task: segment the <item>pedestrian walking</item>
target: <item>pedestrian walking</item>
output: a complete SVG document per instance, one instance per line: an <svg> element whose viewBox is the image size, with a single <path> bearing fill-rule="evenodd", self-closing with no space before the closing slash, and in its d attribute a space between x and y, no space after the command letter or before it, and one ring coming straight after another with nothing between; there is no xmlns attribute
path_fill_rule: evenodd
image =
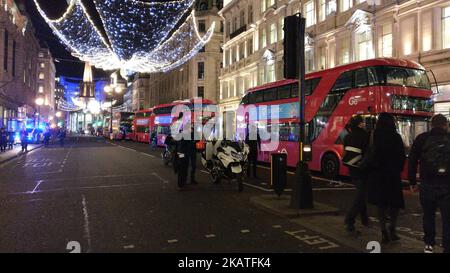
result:
<svg viewBox="0 0 450 273"><path fill-rule="evenodd" d="M198 184L198 183L195 178L196 169L197 163L197 152L196 145L197 141L195 140L194 131L194 127L191 127L191 138L187 143L188 146L187 153L188 169L190 166L190 184L194 185Z"/></svg>
<svg viewBox="0 0 450 273"><path fill-rule="evenodd" d="M8 131L8 150L12 150L14 147L15 138L15 134L14 131L10 131L9 133Z"/></svg>
<svg viewBox="0 0 450 273"><path fill-rule="evenodd" d="M378 208L378 218L381 230L381 242L385 244L391 241L396 241L400 239L396 232L397 222L399 211L405 207L401 181L401 175L406 157L403 142L401 137L397 132L395 119L393 115L388 113L382 113L379 117L374 131L370 137L370 146L366 156L361 164L363 165L363 169L368 170L368 202ZM386 226L386 221L388 214L390 219L389 230Z"/></svg>
<svg viewBox="0 0 450 273"><path fill-rule="evenodd" d="M150 135L150 144L153 151L155 151L157 148L157 131L156 127L154 127Z"/></svg>
<svg viewBox="0 0 450 273"><path fill-rule="evenodd" d="M27 128L23 128L21 132L20 133L21 144L22 150L20 151L25 152L29 151L28 150L27 148L28 146L28 133L26 129Z"/></svg>
<svg viewBox="0 0 450 273"><path fill-rule="evenodd" d="M442 244L444 249L444 253L450 253L450 152L450 135L448 131L448 122L445 116L439 114L434 116L431 121L431 131L419 135L415 140L411 149L409 160L408 176L412 191L417 190L417 169L420 164L419 173L421 182L420 187L420 199L423 212L423 227L424 233L425 253L433 253L435 244L436 230L435 218L437 209L441 211L442 229Z"/></svg>
<svg viewBox="0 0 450 273"><path fill-rule="evenodd" d="M50 136L51 138L51 133L49 128L46 128L46 131L44 133L44 146L47 147L49 146Z"/></svg>
<svg viewBox="0 0 450 273"><path fill-rule="evenodd" d="M251 129L247 132L245 141L246 143L249 147L249 151L247 169L247 176L250 177L250 169L252 169L253 178L258 178L257 175L257 168L258 150L261 150L261 140L256 127L255 125L251 125Z"/></svg>
<svg viewBox="0 0 450 273"><path fill-rule="evenodd" d="M0 131L0 150L1 152L5 152L6 151L7 143L8 134L5 129L6 128L1 128Z"/></svg>
<svg viewBox="0 0 450 273"><path fill-rule="evenodd" d="M61 128L59 131L58 136L60 144L60 146L64 146L64 141L66 136L66 132L65 129Z"/></svg>
<svg viewBox="0 0 450 273"><path fill-rule="evenodd" d="M351 179L356 188L356 192L345 219L346 230L350 233L358 233L355 228L355 220L358 215L360 215L362 225L368 226L369 222L367 210L367 178L361 170L359 165L366 153L369 143L369 134L364 130L365 125L363 117L361 115L357 115L352 117L349 123L349 132L344 139L344 149L343 164L348 167Z"/></svg>

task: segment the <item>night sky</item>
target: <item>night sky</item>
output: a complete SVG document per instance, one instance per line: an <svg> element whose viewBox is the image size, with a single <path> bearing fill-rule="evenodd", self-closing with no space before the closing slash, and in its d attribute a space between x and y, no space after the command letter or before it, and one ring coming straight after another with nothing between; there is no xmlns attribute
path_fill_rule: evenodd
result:
<svg viewBox="0 0 450 273"><path fill-rule="evenodd" d="M73 77L82 77L83 73L84 64L80 62L77 58L71 56L70 52L66 50L64 45L60 43L59 39L55 36L50 28L38 12L33 0L17 0L17 2L25 4L28 13L31 18L32 23L35 29L35 36L43 43L48 44L54 58L67 59L66 61L55 62L57 72L57 76L61 75ZM50 18L59 18L64 12L68 6L67 2L64 0L39 0L40 5ZM103 31L98 15L93 4L93 0L82 0L85 5L88 9L90 14L98 27ZM102 70L94 69L94 78L104 77L108 77L113 71L106 72Z"/></svg>

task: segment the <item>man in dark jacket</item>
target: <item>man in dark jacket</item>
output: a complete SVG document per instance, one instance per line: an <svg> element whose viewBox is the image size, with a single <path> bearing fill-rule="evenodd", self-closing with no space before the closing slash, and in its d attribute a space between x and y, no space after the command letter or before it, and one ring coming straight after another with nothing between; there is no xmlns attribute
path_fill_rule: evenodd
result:
<svg viewBox="0 0 450 273"><path fill-rule="evenodd" d="M440 208L443 228L443 245L445 253L450 253L450 149L450 136L448 132L448 122L444 115L435 115L431 121L431 131L419 135L415 140L412 147L409 158L409 181L411 186L411 190L415 192L417 185L416 176L418 164L420 167L420 177L421 181L420 190L420 198L423 211L423 225L424 233L425 253L432 253L435 242L436 231L435 224L435 214L437 209Z"/></svg>
<svg viewBox="0 0 450 273"><path fill-rule="evenodd" d="M369 134L363 129L365 125L363 117L357 114L356 116L352 117L349 124L349 128L350 132L346 136L344 140L344 153L343 162L349 169L350 175L353 182L356 186L357 190L351 206L346 216L345 220L346 230L351 233L356 232L354 225L356 217L360 214L362 224L366 226L369 224L368 218L366 201L367 199L367 182L363 174L359 168L358 165L361 161L368 147L369 141Z"/></svg>
<svg viewBox="0 0 450 273"><path fill-rule="evenodd" d="M252 169L252 173L254 178L256 179L257 177L257 166L258 150L261 150L261 140L256 127L257 126L253 125L252 126L251 130L254 130L251 135L250 131L247 133L245 142L249 147L248 163L247 176L250 177L250 166ZM256 135L256 140L254 135L252 134Z"/></svg>

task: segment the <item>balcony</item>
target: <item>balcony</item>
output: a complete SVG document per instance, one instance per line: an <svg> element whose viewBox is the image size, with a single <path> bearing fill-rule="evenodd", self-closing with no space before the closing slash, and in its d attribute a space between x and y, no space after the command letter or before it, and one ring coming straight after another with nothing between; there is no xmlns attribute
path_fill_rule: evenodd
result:
<svg viewBox="0 0 450 273"><path fill-rule="evenodd" d="M243 26L232 33L230 35L230 40L236 37L240 34L246 31L247 29L247 25L245 25Z"/></svg>

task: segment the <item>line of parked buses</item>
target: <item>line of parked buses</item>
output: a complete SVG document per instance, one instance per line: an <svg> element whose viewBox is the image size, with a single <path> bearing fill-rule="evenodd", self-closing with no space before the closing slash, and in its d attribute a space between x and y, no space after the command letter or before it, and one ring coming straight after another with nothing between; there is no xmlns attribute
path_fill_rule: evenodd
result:
<svg viewBox="0 0 450 273"><path fill-rule="evenodd" d="M380 58L354 63L312 73L306 75L306 133L312 144L312 160L309 164L310 170L322 172L326 177L334 178L340 175L347 175L347 170L341 163L343 152L343 140L347 132L346 127L353 114L360 114L364 116L368 130L373 130L378 113L387 112L394 114L397 120L398 130L402 136L407 152L418 134L428 130L428 122L433 114L433 94L427 72L421 65L408 60L388 58ZM237 111L236 119L243 122L235 128L237 133L247 128L249 124L257 124L258 128L270 129L274 121L278 122L279 145L276 149L258 151L258 161L270 163L271 153L288 153L288 166L295 167L299 156L298 93L298 84L296 80L281 80L249 89L241 100L241 105L250 107L242 107L243 111ZM183 104L193 110L193 99L160 105L133 113L118 113L119 119L115 118L116 122L123 123L128 128L125 137L118 133L117 138L124 138L139 142L149 143L151 131L156 129L158 146L162 146L166 137L170 131L170 126L177 118L170 115L174 106ZM263 107L277 105L279 110L278 120L266 119L267 108ZM205 115L210 116L211 113L193 111L194 117ZM203 105L215 104L211 101L202 99Z"/></svg>

